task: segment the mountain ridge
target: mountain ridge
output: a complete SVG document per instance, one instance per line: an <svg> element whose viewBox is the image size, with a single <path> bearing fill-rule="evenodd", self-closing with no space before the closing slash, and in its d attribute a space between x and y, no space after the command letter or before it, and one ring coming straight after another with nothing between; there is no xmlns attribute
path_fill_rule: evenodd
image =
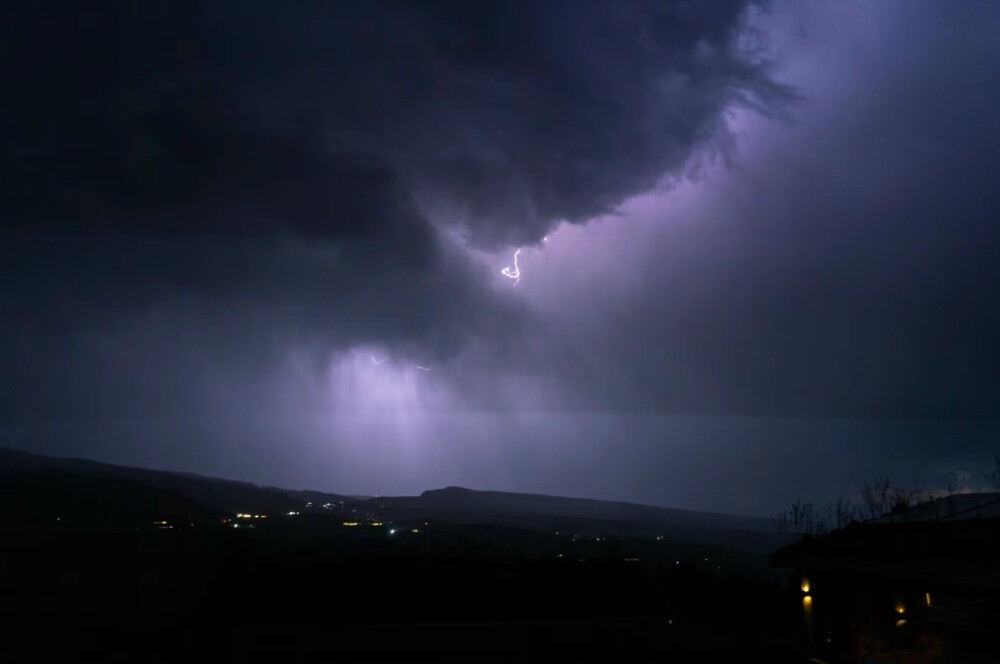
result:
<svg viewBox="0 0 1000 664"><path fill-rule="evenodd" d="M667 512L677 515L688 515L700 517L731 519L756 523L764 530L773 530L771 518L720 512L695 510L619 500L615 500L523 492L513 492L475 489L454 485L438 489L429 489L422 492L418 498L432 500L442 496L469 497L489 496L499 498L516 497L544 501L557 501L576 504L582 506L611 506L624 510Z"/></svg>
<svg viewBox="0 0 1000 664"><path fill-rule="evenodd" d="M596 499L471 489L454 485L439 489L429 489L416 496L362 498L309 490L292 490L194 474L115 465L85 459L51 457L0 447L0 474L11 513L30 505L31 518L43 521L67 514L66 505L90 504L88 515L111 522L135 519L140 512L149 519L185 514L188 521L228 519L240 513L314 515L329 527L342 521L414 522L435 521L455 524L515 527L541 532L569 533L582 538L633 537L698 542L757 552L770 551L782 542L768 519ZM164 505L174 505L169 514Z"/></svg>

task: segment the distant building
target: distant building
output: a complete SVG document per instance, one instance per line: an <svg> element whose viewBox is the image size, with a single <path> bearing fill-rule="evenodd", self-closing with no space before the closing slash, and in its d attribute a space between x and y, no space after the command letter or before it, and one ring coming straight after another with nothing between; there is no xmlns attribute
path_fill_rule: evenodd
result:
<svg viewBox="0 0 1000 664"><path fill-rule="evenodd" d="M857 523L824 536L808 538L770 554L771 566L796 569L807 656L826 662L892 663L1000 661L1000 493L949 496L864 523Z"/></svg>

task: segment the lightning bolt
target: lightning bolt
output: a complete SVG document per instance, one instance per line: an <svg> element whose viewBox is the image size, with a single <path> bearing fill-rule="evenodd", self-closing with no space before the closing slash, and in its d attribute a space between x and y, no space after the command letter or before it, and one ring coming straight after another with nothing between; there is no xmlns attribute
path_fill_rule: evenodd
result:
<svg viewBox="0 0 1000 664"><path fill-rule="evenodd" d="M383 357L381 360L377 360L374 355L371 355L371 360L375 365L379 365L387 361L388 360L388 356Z"/></svg>
<svg viewBox="0 0 1000 664"><path fill-rule="evenodd" d="M514 280L514 286L516 286L520 279L520 271L518 265L518 256L521 249L517 249L514 254L514 265L512 269L509 265L500 270L502 275Z"/></svg>
<svg viewBox="0 0 1000 664"><path fill-rule="evenodd" d="M428 367L417 364L416 367L417 368L425 372L431 371L431 367Z"/></svg>

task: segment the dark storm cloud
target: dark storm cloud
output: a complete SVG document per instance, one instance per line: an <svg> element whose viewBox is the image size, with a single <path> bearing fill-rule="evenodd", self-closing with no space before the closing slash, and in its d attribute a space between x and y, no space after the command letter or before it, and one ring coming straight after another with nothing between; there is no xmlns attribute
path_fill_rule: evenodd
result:
<svg viewBox="0 0 1000 664"><path fill-rule="evenodd" d="M438 3L413 18L429 26L415 47L424 68L409 73L414 81L427 81L427 88L412 84L410 94L392 99L399 106L381 117L397 128L407 116L421 118L415 137L400 137L399 161L430 205L450 205L476 244L535 243L558 220L583 221L612 210L625 198L652 187L663 174L679 172L697 147L723 132L721 113L738 101L772 109L794 97L790 90L769 80L750 45L740 40L746 3L548 3L526 2L494 4ZM383 56L376 66L387 67Z"/></svg>
<svg viewBox="0 0 1000 664"><path fill-rule="evenodd" d="M373 341L415 356L449 356L469 338L494 336L499 343L525 318L514 305L490 294L486 272L438 232L441 227L459 228L475 246L536 241L560 219L582 221L682 168L692 152L722 130L721 114L734 102L774 109L792 93L768 79L765 65L744 33L745 2L635 3L303 3L281 8L266 3L100 3L8 3L2 11L2 210L9 338L33 335L29 355L85 329L115 328L116 316L145 316L178 305L197 327L208 321L227 329L262 325L336 346ZM21 353L7 365L32 364Z"/></svg>
<svg viewBox="0 0 1000 664"><path fill-rule="evenodd" d="M388 223L410 224L407 196L441 197L463 210L461 219L479 243L501 238L535 242L558 219L582 220L606 211L684 164L694 148L720 131L720 114L737 100L766 107L791 93L770 80L752 47L740 40L747 3L387 3L303 3L288 11L252 2L235 12L228 5L151 3L137 7L114 3L85 9L75 4L9 7L4 18L7 62L5 77L6 217L21 225L137 230L150 229L248 232L280 226L306 235L381 234ZM401 173L406 191L385 194Z"/></svg>

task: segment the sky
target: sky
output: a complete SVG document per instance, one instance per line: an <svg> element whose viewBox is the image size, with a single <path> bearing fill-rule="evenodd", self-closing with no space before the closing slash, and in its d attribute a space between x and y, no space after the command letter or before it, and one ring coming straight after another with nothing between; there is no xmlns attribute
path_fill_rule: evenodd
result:
<svg viewBox="0 0 1000 664"><path fill-rule="evenodd" d="M882 475L903 486L982 488L1000 444L1000 9L994 2L505 1L228 3L222 2L76 3L6 2L0 10L0 307L0 444L30 451L350 494L409 495L449 485L628 501L772 517L795 500L823 501L853 494Z"/></svg>

